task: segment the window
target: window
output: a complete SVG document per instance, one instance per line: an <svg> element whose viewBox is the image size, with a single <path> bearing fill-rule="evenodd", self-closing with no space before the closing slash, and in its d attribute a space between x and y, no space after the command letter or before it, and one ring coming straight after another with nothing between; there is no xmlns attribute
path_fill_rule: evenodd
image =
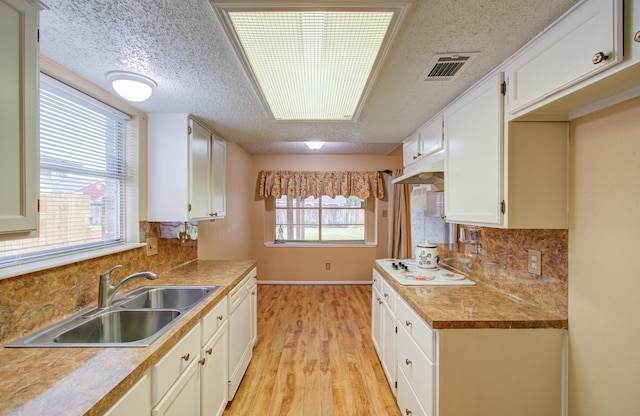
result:
<svg viewBox="0 0 640 416"><path fill-rule="evenodd" d="M365 201L355 196L348 197L338 196L334 198L323 196L319 198L309 197L308 198L284 196L275 200L275 213L276 217L275 226L276 242L364 242L366 225Z"/></svg>
<svg viewBox="0 0 640 416"><path fill-rule="evenodd" d="M42 75L40 85L40 195L39 238L0 242L0 266L7 266L82 251L125 243L125 205L127 192L126 147L127 124L128 116L49 77Z"/></svg>

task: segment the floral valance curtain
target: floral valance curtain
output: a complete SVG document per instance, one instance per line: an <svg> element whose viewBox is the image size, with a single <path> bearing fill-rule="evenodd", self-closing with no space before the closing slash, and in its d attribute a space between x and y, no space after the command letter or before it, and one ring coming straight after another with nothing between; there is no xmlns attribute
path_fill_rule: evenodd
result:
<svg viewBox="0 0 640 416"><path fill-rule="evenodd" d="M315 197L326 196L333 198L337 195L348 197L353 195L363 199L374 196L380 199L384 199L384 187L381 172L372 171L261 171L260 176L259 196L264 199L272 196L279 198L284 195L305 198L311 196Z"/></svg>

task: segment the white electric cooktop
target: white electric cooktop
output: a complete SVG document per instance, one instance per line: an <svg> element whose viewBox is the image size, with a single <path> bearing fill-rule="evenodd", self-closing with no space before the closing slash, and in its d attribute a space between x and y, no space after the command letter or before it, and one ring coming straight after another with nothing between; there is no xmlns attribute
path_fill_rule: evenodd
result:
<svg viewBox="0 0 640 416"><path fill-rule="evenodd" d="M393 259L379 259L375 262L380 266L399 283L402 285L416 285L449 286L472 286L476 283L468 279L464 275L439 267L432 269L426 269L417 267L414 260L407 259L403 260Z"/></svg>

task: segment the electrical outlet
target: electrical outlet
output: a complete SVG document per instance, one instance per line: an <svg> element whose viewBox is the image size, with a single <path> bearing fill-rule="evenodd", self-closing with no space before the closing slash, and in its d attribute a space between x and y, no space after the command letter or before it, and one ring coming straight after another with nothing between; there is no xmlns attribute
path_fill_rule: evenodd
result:
<svg viewBox="0 0 640 416"><path fill-rule="evenodd" d="M159 254L158 253L158 239L154 237L150 238L146 238L146 252L147 256L151 256Z"/></svg>
<svg viewBox="0 0 640 416"><path fill-rule="evenodd" d="M529 272L537 275L541 275L541 252L537 250L533 250L529 249L528 252L528 270Z"/></svg>
<svg viewBox="0 0 640 416"><path fill-rule="evenodd" d="M330 270L331 268L331 264L327 262L326 264L325 262L325 270Z"/></svg>

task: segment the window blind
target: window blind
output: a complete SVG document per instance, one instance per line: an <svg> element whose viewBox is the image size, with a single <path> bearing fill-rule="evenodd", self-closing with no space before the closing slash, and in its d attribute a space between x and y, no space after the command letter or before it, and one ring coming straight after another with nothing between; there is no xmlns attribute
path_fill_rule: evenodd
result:
<svg viewBox="0 0 640 416"><path fill-rule="evenodd" d="M41 75L40 86L40 197L39 238L0 242L0 266L13 265L64 254L123 243L125 238L126 179L126 125L128 116L80 92L45 75Z"/></svg>

